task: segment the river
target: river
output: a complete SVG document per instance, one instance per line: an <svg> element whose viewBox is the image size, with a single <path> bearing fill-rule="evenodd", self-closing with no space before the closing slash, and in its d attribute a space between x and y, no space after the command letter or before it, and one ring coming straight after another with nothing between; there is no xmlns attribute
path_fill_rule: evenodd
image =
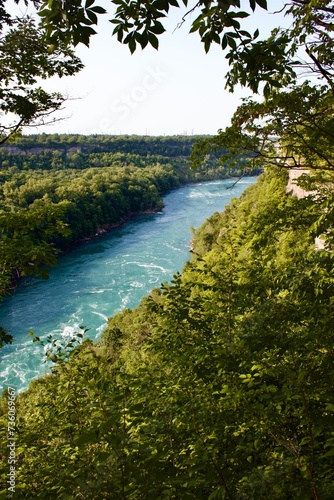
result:
<svg viewBox="0 0 334 500"><path fill-rule="evenodd" d="M242 179L234 186L232 180L214 181L185 186L170 193L164 197L165 209L155 214L136 217L125 225L100 238L87 243L59 259L57 266L52 269L48 280L38 279L26 279L12 296L5 298L0 307L0 324L14 336L13 344L0 349L0 390L10 385L20 391L27 388L31 380L47 370L49 365L43 363L43 348L33 341L27 333L31 330L42 339L50 334L68 339L82 325L89 329L87 335L94 340L98 339L106 325L107 318L126 307L133 308L153 288L171 279L176 272L181 270L188 258L191 236L190 226L197 228L215 211L222 211L231 198L240 196L246 187L255 182L256 177Z"/></svg>

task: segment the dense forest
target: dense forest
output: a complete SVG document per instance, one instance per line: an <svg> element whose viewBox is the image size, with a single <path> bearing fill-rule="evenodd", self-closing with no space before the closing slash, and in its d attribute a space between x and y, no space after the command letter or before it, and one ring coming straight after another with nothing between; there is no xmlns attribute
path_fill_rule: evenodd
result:
<svg viewBox="0 0 334 500"><path fill-rule="evenodd" d="M55 362L52 373L32 382L29 389L16 399L16 414L19 439L16 467L16 498L48 498L151 499L164 498L223 499L307 499L311 498L332 499L334 495L334 442L333 359L334 283L332 250L316 248L314 238L321 222L324 231L331 223L331 216L324 216L323 205L328 184L322 182L317 194L300 199L286 192L287 176L285 171L270 169L238 199L234 199L222 214L215 214L196 232L191 260L172 282L152 291L135 310L126 310L112 317L98 345L86 339L73 351L51 340L46 355ZM7 394L6 390L1 401L2 428L6 434ZM4 489L7 470L5 462L1 470ZM6 439L2 439L1 455L5 455ZM313 192L320 179L313 179Z"/></svg>
<svg viewBox="0 0 334 500"><path fill-rule="evenodd" d="M127 220L131 215L160 210L163 206L162 195L185 183L243 174L241 168L229 169L221 165L216 154L209 156L199 170L190 170L189 154L196 138L182 137L152 137L72 136L43 134L39 136L23 136L14 143L2 146L0 150L0 216L1 220L0 249L0 295L4 295L13 282L13 278L29 274L47 276L47 268L56 262L59 252L68 250L76 244L99 234Z"/></svg>
<svg viewBox="0 0 334 500"><path fill-rule="evenodd" d="M21 2L36 7L38 20L8 11L7 2L0 0L0 107L1 181L0 290L4 295L14 275L45 274L60 252L115 226L134 214L161 209L161 195L183 183L264 169L257 182L220 214L216 213L195 233L191 258L181 273L149 294L134 311L127 309L111 318L98 344L86 338L82 329L67 343L55 338L40 339L32 333L32 341L42 344L53 371L32 382L28 390L18 395L11 386L3 391L0 401L1 437L0 498L148 500L152 499L237 500L332 500L334 496L334 265L334 59L334 2L330 0L289 0L281 4L259 0L200 0L191 8L186 1L111 0L111 33L132 52L150 46L157 49L172 7L186 6L189 10L180 14L179 27L190 18L190 32L197 34L207 53L214 44L220 46L227 61L226 88L232 92L239 84L258 96L243 98L231 119L231 124L215 136L168 138L46 135L21 137L22 128L44 124L64 103L67 96L38 87L40 81L53 76L73 75L84 67L73 50L80 44L88 46L106 9L93 0ZM270 10L273 15L287 15L287 27L276 26L266 38L260 35L263 11ZM304 196L296 197L287 187L292 169L296 174ZM9 340L0 327L0 344Z"/></svg>

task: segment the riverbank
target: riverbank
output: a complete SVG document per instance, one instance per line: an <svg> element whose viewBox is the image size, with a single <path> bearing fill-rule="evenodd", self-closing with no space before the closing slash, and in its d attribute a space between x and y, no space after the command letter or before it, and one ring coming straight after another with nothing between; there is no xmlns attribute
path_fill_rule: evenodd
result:
<svg viewBox="0 0 334 500"><path fill-rule="evenodd" d="M231 190L227 189L231 181L215 181L188 186L174 190L164 197L165 210L146 217L134 217L125 224L76 248L60 257L56 266L50 269L50 280L44 280L37 278L25 279L13 295L5 298L0 307L0 324L14 336L14 344L0 350L2 371L0 383L3 387L10 383L19 389L27 388L30 380L45 370L43 362L43 350L26 335L30 329L42 339L50 335L70 340L72 334L83 324L88 328L87 336L93 340L99 339L109 317L126 308L136 307L142 298L162 283L170 281L176 272L180 272L190 256L189 245L192 235L189 228L200 226L213 212L222 211L231 198L239 196L246 187L254 182L255 178L248 178Z"/></svg>
<svg viewBox="0 0 334 500"><path fill-rule="evenodd" d="M55 256L60 257L66 255L81 246L85 244L100 238L108 234L112 231L120 228L126 224L134 218L138 216L152 215L160 211L164 208L164 204L161 208L157 208L153 210L149 210L129 213L129 215L121 218L118 223L109 224L105 224L97 229L97 232L81 239L74 243L68 248L65 250L55 250ZM21 275L21 271L17 269L12 274L10 287L4 291L4 297L6 293L14 293L20 283L21 279L25 277ZM32 267L34 265L31 263ZM1 304L1 297L0 302Z"/></svg>
<svg viewBox="0 0 334 500"><path fill-rule="evenodd" d="M222 179L215 175L216 176L209 176L209 179L200 177L198 180L179 184L159 194L160 198L155 202L156 204L155 208L144 210L132 211L125 215L122 215L117 222L111 223L100 223L95 230L89 234L79 238L79 239L62 248L55 244L52 253L57 259L61 256L68 254L82 245L104 236L114 230L118 229L136 217L139 216L151 215L160 211L165 207L161 196L165 196L174 190L189 186L200 184L204 182L209 182L221 180L232 181L233 185L240 180L240 177L229 177ZM26 270L19 268L12 271L11 279L6 291L3 292L2 296L4 296L8 293L12 293L16 290L20 283L21 279L27 275L32 275L35 268L35 262L28 262ZM47 267L50 269L50 263L49 267L45 265L45 268L41 274L46 278L48 277ZM57 265L55 261L52 266ZM41 263L42 268L44 263ZM69 229L72 229L70 225Z"/></svg>
<svg viewBox="0 0 334 500"><path fill-rule="evenodd" d="M87 341L71 355L68 363L57 363L53 376L40 377L15 401L19 425L18 484L22 485L21 496L34 497L35 492L59 491L59 499L64 494L94 498L123 497L146 498L189 497L202 499L223 497L226 489L230 498L274 498L310 498L310 492L317 491L316 499L333 498L333 396L330 382L333 378L333 254L315 250L312 242L314 234L310 223L315 207L313 201L286 195L285 171L266 174L239 199L221 182L181 189L167 196L165 214L133 221L111 237L84 245L73 254L64 258L69 272L53 280L53 290L42 289L41 298L29 296L43 316L45 332L54 306L58 316L62 309L68 317L74 304L76 323L88 325L92 316L110 318L108 307L118 293L122 299L122 312L111 317L99 343ZM172 269L176 272L175 259L187 226L195 224L184 215L203 215L207 207L213 215L196 232L194 247L196 257L168 282L166 256L169 251ZM143 275L149 268L148 285L152 291L135 309L129 295L135 290L143 292ZM75 336L74 324L67 322L60 333L64 346ZM7 430L8 403L4 395L1 415L5 439ZM22 353L29 361L38 356L25 345ZM232 193L234 198L222 213L222 205ZM26 313L19 302L21 316Z"/></svg>
<svg viewBox="0 0 334 500"><path fill-rule="evenodd" d="M113 230L118 229L131 220L136 217L140 216L151 215L156 213L160 211L164 208L164 204L161 208L157 208L153 210L148 210L136 212L132 212L127 216L121 218L118 223L109 224L105 224L98 227L97 232L89 236L80 239L77 243L73 245L69 251L76 248L81 245L94 240L103 236L109 233Z"/></svg>

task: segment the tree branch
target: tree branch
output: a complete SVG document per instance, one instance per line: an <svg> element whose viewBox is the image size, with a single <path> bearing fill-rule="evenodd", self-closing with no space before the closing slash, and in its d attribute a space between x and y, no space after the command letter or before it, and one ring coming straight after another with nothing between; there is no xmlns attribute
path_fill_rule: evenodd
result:
<svg viewBox="0 0 334 500"><path fill-rule="evenodd" d="M334 84L331 79L330 77L331 75L329 72L324 69L316 57L311 53L310 49L309 49L306 44L305 50L308 55L312 60L322 75L329 84L334 92Z"/></svg>

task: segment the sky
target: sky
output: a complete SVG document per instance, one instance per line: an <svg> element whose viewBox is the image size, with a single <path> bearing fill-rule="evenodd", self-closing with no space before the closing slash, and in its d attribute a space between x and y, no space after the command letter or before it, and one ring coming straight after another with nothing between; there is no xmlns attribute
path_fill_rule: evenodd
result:
<svg viewBox="0 0 334 500"><path fill-rule="evenodd" d="M43 83L43 87L51 91L59 91L70 96L61 113L55 116L63 118L54 124L33 129L33 133L50 133L101 134L174 135L213 134L229 125L230 120L242 97L249 95L248 91L239 89L233 94L224 89L225 85L224 77L228 68L223 52L218 45L213 46L207 55L197 33L189 34L191 18L180 29L176 28L182 17L182 10L173 8L165 26L168 31L159 37L159 51L147 46L142 52L140 46L132 56L128 48L120 44L111 34L113 28L109 21L110 15L100 16L97 35L93 36L89 48L82 46L77 47L76 52L86 67L77 75L60 79L53 78ZM260 8L255 18L249 22L247 27L251 32L260 27L260 33L268 34L273 27L286 22L280 14L269 15ZM101 0L97 3L110 11L110 1ZM283 4L282 0L274 0L276 10Z"/></svg>

